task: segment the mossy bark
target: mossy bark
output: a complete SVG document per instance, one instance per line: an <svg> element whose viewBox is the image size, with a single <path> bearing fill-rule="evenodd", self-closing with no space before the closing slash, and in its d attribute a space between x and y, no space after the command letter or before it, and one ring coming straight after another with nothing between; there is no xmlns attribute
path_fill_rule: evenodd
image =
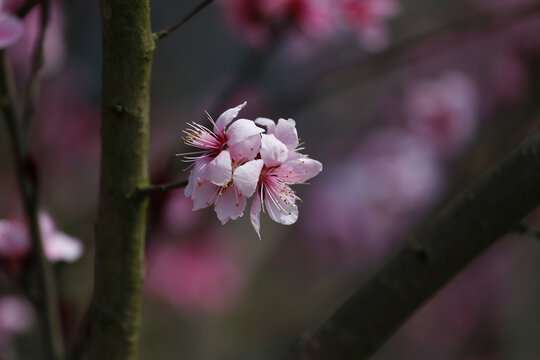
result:
<svg viewBox="0 0 540 360"><path fill-rule="evenodd" d="M149 129L149 103L150 81L154 44L150 24L149 0L101 0L103 61L102 68L102 134L101 186L96 234L95 278L92 308L93 313L90 358L97 360L137 359L141 304L141 293L144 275L144 240L146 224L147 198L133 195L137 189L148 185L148 169L147 160Z"/></svg>

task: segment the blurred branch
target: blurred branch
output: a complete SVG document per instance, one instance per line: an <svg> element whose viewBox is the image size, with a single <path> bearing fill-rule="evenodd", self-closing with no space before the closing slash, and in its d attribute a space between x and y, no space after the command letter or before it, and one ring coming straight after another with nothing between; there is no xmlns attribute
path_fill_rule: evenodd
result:
<svg viewBox="0 0 540 360"><path fill-rule="evenodd" d="M207 6L213 2L213 0L204 0L200 3L176 23L176 24L165 30L160 31L153 34L154 38L156 42L167 36L178 28L186 23L193 17L201 11Z"/></svg>
<svg viewBox="0 0 540 360"><path fill-rule="evenodd" d="M515 229L522 219L540 203L540 131L526 139L471 187L456 198L431 222L415 236L409 237L407 245L370 279L359 287L345 303L315 332L298 343L286 359L290 360L309 359L340 359L365 358L374 352L414 311L469 262L503 235Z"/></svg>
<svg viewBox="0 0 540 360"><path fill-rule="evenodd" d="M17 16L21 18L24 18L36 5L40 3L41 0L27 0L21 7L17 12Z"/></svg>
<svg viewBox="0 0 540 360"><path fill-rule="evenodd" d="M39 32L35 44L32 60L32 65L25 92L23 107L22 124L23 142L27 137L31 119L34 114L39 86L39 73L44 63L44 42L46 33L46 29L49 21L50 11L50 0L38 0L41 5L41 15Z"/></svg>
<svg viewBox="0 0 540 360"><path fill-rule="evenodd" d="M148 162L150 84L151 70L155 46L151 29L149 0L101 0L102 57L101 128L101 170L98 215L96 228L95 275L92 302L92 317L89 360L133 360L137 358L141 317L141 296L144 274L144 246L148 199L127 197L139 188L148 186Z"/></svg>
<svg viewBox="0 0 540 360"><path fill-rule="evenodd" d="M441 41L443 37L454 37L476 31L492 31L514 22L535 16L540 15L540 3L533 2L528 4L519 6L501 13L478 13L459 20L451 21L421 33L399 41L391 45L381 52L340 64L325 70L308 81L288 88L287 90L281 89L274 96L275 102L286 107L309 104L336 92L343 91L359 84L359 80L383 75L404 65L413 63L423 58L426 52L432 53L446 46L447 42Z"/></svg>
<svg viewBox="0 0 540 360"><path fill-rule="evenodd" d="M51 267L44 253L37 213L37 196L36 185L28 171L28 163L23 152L16 108L15 91L6 53L4 49L1 53L0 85L1 99L0 105L7 128L14 157L14 164L20 192L29 227L29 231L33 247L32 256L32 263L35 267L35 277L36 289L29 289L31 300L35 304L40 321L45 357L50 360L59 360L63 358L63 345L56 293L56 286Z"/></svg>
<svg viewBox="0 0 540 360"><path fill-rule="evenodd" d="M540 240L540 230L539 230L532 226L528 225L524 223L522 223L518 225L514 231L515 233L524 235L531 236L539 240Z"/></svg>
<svg viewBox="0 0 540 360"><path fill-rule="evenodd" d="M151 185L146 187L138 188L135 192L133 196L134 197L146 196L150 196L157 193L161 193L166 192L187 186L189 180L183 180L178 182L166 184L158 185Z"/></svg>

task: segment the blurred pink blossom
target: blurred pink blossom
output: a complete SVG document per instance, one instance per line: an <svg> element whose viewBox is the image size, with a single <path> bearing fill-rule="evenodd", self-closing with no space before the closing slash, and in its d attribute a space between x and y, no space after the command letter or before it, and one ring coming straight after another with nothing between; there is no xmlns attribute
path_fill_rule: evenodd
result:
<svg viewBox="0 0 540 360"><path fill-rule="evenodd" d="M387 21L391 18L396 17L401 11L399 4L394 0L340 0L337 5L340 9L340 15L338 18L339 23L353 29L357 34L360 42L367 50L376 51L386 47L388 43L388 32Z"/></svg>
<svg viewBox="0 0 540 360"><path fill-rule="evenodd" d="M50 261L55 262L62 261L73 262L79 259L82 255L83 251L83 247L80 241L62 232L58 231L51 217L45 212L39 213L39 221L43 245L45 254ZM29 236L27 225L22 222L15 220L0 220L0 256L11 259L25 256L31 249L31 242Z"/></svg>
<svg viewBox="0 0 540 360"><path fill-rule="evenodd" d="M12 45L20 39L23 34L23 27L21 21L16 17L12 15L9 11L10 9L6 7L2 0L0 0L0 49L3 49Z"/></svg>
<svg viewBox="0 0 540 360"><path fill-rule="evenodd" d="M422 139L398 128L387 128L373 132L354 154L337 166L327 171L327 176L320 180L313 192L316 196L310 197L309 223L305 223L312 239L319 239L313 246L323 260L329 256L336 256L342 264L359 263L358 259L362 258L364 266L375 263L388 251L393 241L399 240L400 236L434 201L442 185L442 174L437 160L430 148Z"/></svg>
<svg viewBox="0 0 540 360"><path fill-rule="evenodd" d="M49 19L44 42L44 59L43 74L50 74L59 71L64 64L66 49L65 50L64 28L64 16L63 11L58 2L53 0L51 4ZM18 75L27 74L30 69L35 48L41 25L41 6L36 6L25 17L23 21L24 32L20 39L10 50L9 54L16 71ZM10 7L16 9L18 4L14 2Z"/></svg>
<svg viewBox="0 0 540 360"><path fill-rule="evenodd" d="M173 243L160 240L154 241L148 251L148 265L146 287L152 293L162 298L171 304L183 310L189 311L193 310L211 313L218 313L226 311L233 303L242 287L244 281L241 267L235 254L223 237L210 234L206 234L190 240L189 243Z"/></svg>
<svg viewBox="0 0 540 360"><path fill-rule="evenodd" d="M8 347L13 339L13 337L24 332L28 331L33 324L34 316L31 306L27 301L17 296L4 296L0 298L0 349L3 350Z"/></svg>
<svg viewBox="0 0 540 360"><path fill-rule="evenodd" d="M193 228L201 217L201 213L192 211L193 205L193 201L185 196L181 191L173 191L167 198L163 208L162 223L165 229L171 233L178 234L188 231Z"/></svg>
<svg viewBox="0 0 540 360"><path fill-rule="evenodd" d="M314 38L319 38L327 33L330 29L332 8L326 0L222 0L225 16L232 28L252 46L261 47L270 43L278 30L286 30L287 35L302 35Z"/></svg>
<svg viewBox="0 0 540 360"><path fill-rule="evenodd" d="M467 76L460 72L448 72L433 80L419 81L409 87L406 99L407 111L407 121L412 131L423 138L444 155L455 155L473 136L478 124L477 110L478 106L478 98L477 89L473 81Z"/></svg>
<svg viewBox="0 0 540 360"><path fill-rule="evenodd" d="M31 247L30 239L29 239L26 226L21 222L14 220L0 220L0 256L7 258L19 258L25 256L30 251Z"/></svg>

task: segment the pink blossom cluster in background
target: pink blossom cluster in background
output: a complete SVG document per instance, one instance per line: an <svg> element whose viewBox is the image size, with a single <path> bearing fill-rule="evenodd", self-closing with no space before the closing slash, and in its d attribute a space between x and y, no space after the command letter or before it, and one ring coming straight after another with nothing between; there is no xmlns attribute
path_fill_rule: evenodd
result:
<svg viewBox="0 0 540 360"><path fill-rule="evenodd" d="M0 357L4 358L9 351L14 337L29 330L33 324L34 320L34 314L31 305L25 300L17 296L11 295L0 296Z"/></svg>
<svg viewBox="0 0 540 360"><path fill-rule="evenodd" d="M245 274L237 255L231 245L230 240L216 233L207 232L191 234L180 241L158 235L158 239L153 239L148 250L147 261L147 274L146 287L149 292L163 299L172 305L183 311L194 311L206 313L222 313L229 309L234 303L245 282Z"/></svg>
<svg viewBox="0 0 540 360"><path fill-rule="evenodd" d="M234 120L246 103L226 111L214 122L212 118L207 116L214 127L212 131L201 124L191 123L185 133L184 142L201 150L185 154L184 161L193 162L188 184L184 193L194 201L193 211L213 205L219 220L224 224L230 219L234 220L242 215L247 203L247 199L253 196L250 213L252 225L260 238L260 213L264 206L270 218L276 222L286 225L294 224L298 218L297 197L290 185L304 183L322 171L322 164L298 152L304 149L300 144L294 120L279 119L278 123L266 118L259 118L255 120L241 119Z"/></svg>
<svg viewBox="0 0 540 360"><path fill-rule="evenodd" d="M376 51L386 46L388 42L388 20L397 16L400 12L400 7L395 0L222 0L225 16L232 28L251 45L258 47L266 46L279 35L283 34L296 39L303 37L309 39L323 39L338 35L345 31L350 31L356 34L362 46L367 50Z"/></svg>
<svg viewBox="0 0 540 360"><path fill-rule="evenodd" d="M402 240L404 232L434 204L444 186L444 165L449 157L457 156L474 134L478 124L476 88L473 81L463 73L449 72L431 80L419 80L409 86L405 98L406 118L399 124L390 126L384 125L370 132L346 160L329 171L326 176L317 183L309 202L309 222L304 223L311 239L319 239L313 248L322 258L330 256L349 259L356 264L361 257L363 266L376 263L390 249L393 241Z"/></svg>
<svg viewBox="0 0 540 360"><path fill-rule="evenodd" d="M23 29L22 22L10 12L10 10L3 1L0 1L0 49L3 49L12 45L18 41L23 34Z"/></svg>
<svg viewBox="0 0 540 360"><path fill-rule="evenodd" d="M41 232L43 246L45 254L50 261L55 262L62 261L73 262L77 260L82 256L83 250L82 242L58 230L52 218L45 212L39 213L39 221ZM0 221L0 257L10 259L19 259L25 256L30 252L32 245L27 225L19 220L9 220L5 219Z"/></svg>

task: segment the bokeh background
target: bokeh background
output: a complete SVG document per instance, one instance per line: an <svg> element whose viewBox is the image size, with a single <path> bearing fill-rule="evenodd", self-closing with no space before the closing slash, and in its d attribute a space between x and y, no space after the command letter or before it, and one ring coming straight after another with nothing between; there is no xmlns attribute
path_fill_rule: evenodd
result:
<svg viewBox="0 0 540 360"><path fill-rule="evenodd" d="M398 249L411 232L425 222L452 197L539 125L540 95L540 12L536 0L218 0L159 44L153 68L151 124L150 169L154 184L187 179L186 165L175 154L189 151L180 138L187 121L205 122L204 109L215 118L226 109L248 101L240 117L294 118L309 155L325 164L323 172L306 185L295 187L302 199L299 222L290 226L276 224L263 215L260 241L246 216L222 226L211 208L191 212L192 202L179 190L154 196L150 204L147 243L147 279L145 287L140 359L247 360L279 359L298 336L313 329ZM45 63L35 117L29 131L28 144L36 170L43 219L48 219L56 252L54 269L58 282L65 338L75 354L83 351L93 272L93 228L96 215L99 172L100 31L98 1L55 1L45 47ZM413 315L372 359L461 359L468 360L539 359L540 344L540 239L511 233L479 257ZM0 359L39 359L41 352L34 314L17 284L25 269L24 256L3 250L15 235L4 230L24 218L13 172L12 157L2 122L0 129L0 218L9 221L0 226L0 253L3 272L0 276ZM21 92L28 76L32 48L38 26L39 8L25 18L25 36L8 50ZM151 0L153 30L166 29L198 3L194 1ZM528 218L528 224L540 226L540 210ZM6 11L21 4L11 1Z"/></svg>

